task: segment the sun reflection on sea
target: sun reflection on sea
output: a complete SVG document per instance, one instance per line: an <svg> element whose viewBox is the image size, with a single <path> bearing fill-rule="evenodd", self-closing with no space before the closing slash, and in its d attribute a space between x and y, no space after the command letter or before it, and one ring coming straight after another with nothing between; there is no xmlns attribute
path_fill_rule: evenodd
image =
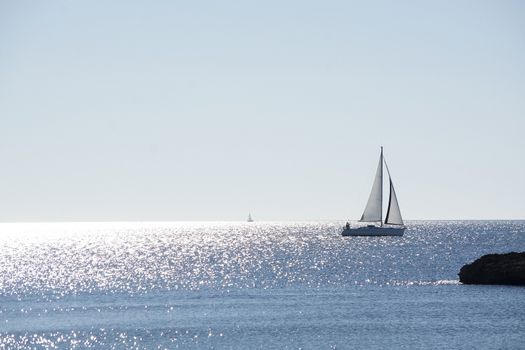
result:
<svg viewBox="0 0 525 350"><path fill-rule="evenodd" d="M403 238L345 238L340 236L341 222L258 223L230 222L119 222L115 223L54 223L0 224L0 295L50 294L57 295L90 292L119 293L143 293L156 290L195 290L205 288L220 290L251 288L272 288L298 285L314 288L330 285L408 284L457 279L454 270L447 265L456 263L458 247L477 237L468 233L458 235L453 222L442 232L447 223L433 224L424 222L410 226ZM487 247L495 246L498 236L492 235L490 223L478 223L474 233L487 235ZM515 230L517 224L509 223L509 231ZM518 225L517 232L523 229Z"/></svg>

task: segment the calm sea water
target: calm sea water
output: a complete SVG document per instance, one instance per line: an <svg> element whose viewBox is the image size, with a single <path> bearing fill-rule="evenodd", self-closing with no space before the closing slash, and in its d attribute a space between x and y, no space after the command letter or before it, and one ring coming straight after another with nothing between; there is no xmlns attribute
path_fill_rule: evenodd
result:
<svg viewBox="0 0 525 350"><path fill-rule="evenodd" d="M435 348L525 349L525 288L505 286L471 286L459 284L457 274L461 266L486 253L525 251L525 221L412 221L403 237L340 237L342 222L266 223L78 223L58 224L0 224L0 348L17 349L21 348L166 349L178 348L253 349Z"/></svg>

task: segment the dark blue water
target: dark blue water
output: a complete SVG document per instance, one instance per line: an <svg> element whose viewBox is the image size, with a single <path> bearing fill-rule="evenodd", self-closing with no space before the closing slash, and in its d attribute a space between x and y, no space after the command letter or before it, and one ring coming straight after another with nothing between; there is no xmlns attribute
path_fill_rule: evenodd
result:
<svg viewBox="0 0 525 350"><path fill-rule="evenodd" d="M232 348L236 349L425 348L523 349L525 336L525 288L504 286L467 286L458 283L457 274L461 266L486 253L525 251L525 221L520 221L410 222L404 237L340 237L341 223L182 223L0 224L0 348L93 348L97 349Z"/></svg>

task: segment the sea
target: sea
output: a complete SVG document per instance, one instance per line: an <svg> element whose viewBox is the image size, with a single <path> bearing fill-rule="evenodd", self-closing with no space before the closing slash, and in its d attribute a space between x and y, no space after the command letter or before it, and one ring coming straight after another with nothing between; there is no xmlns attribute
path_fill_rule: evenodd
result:
<svg viewBox="0 0 525 350"><path fill-rule="evenodd" d="M458 281L459 268L487 253L525 252L525 221L410 221L403 237L341 237L344 221L316 222L153 222L85 223L0 223L0 349L525 349L525 287L464 285Z"/></svg>

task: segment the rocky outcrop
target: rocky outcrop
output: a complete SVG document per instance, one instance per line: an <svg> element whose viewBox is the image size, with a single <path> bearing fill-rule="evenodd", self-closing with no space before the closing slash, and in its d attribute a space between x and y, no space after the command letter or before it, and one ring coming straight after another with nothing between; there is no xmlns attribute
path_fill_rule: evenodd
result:
<svg viewBox="0 0 525 350"><path fill-rule="evenodd" d="M465 284L490 284L513 285L525 285L525 252L519 253L512 252L507 254L493 254L485 255L473 262L462 267L459 273L460 281Z"/></svg>

